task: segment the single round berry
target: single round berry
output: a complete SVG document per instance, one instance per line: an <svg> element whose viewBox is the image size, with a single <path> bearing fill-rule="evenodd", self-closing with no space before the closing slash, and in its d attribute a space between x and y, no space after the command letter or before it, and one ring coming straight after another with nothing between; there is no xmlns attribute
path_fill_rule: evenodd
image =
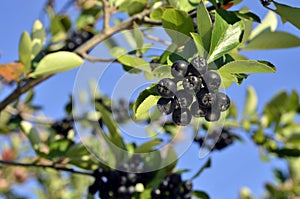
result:
<svg viewBox="0 0 300 199"><path fill-rule="evenodd" d="M161 197L161 193L160 189L156 188L157 189L152 190L151 194L152 198L153 199L159 199Z"/></svg>
<svg viewBox="0 0 300 199"><path fill-rule="evenodd" d="M226 111L230 106L230 98L224 93L220 92L215 95L217 95L217 99L218 107L221 112Z"/></svg>
<svg viewBox="0 0 300 199"><path fill-rule="evenodd" d="M191 121L192 117L191 112L186 108L178 108L180 109L175 109L172 115L172 119L175 124L177 125L184 126L188 125Z"/></svg>
<svg viewBox="0 0 300 199"><path fill-rule="evenodd" d="M193 58L191 62L188 67L188 71L194 75L197 76L199 76L207 72L208 68L208 67L207 63L205 59L199 56L198 56L194 58Z"/></svg>
<svg viewBox="0 0 300 199"><path fill-rule="evenodd" d="M217 121L219 120L220 116L220 111L215 109L211 110L213 109L208 109L208 110L205 116L206 121L212 122Z"/></svg>
<svg viewBox="0 0 300 199"><path fill-rule="evenodd" d="M182 60L178 60L174 62L171 68L171 73L173 77L180 79L184 78L184 77L186 74L188 70L188 63L186 61Z"/></svg>
<svg viewBox="0 0 300 199"><path fill-rule="evenodd" d="M192 103L193 99L193 98L192 94L191 94L184 90L180 90L175 93L175 105L182 108L187 107Z"/></svg>
<svg viewBox="0 0 300 199"><path fill-rule="evenodd" d="M210 93L210 91L206 89L203 89L199 91L196 95L198 100L199 106L201 106L205 108L209 108L213 106L216 102L217 98L215 93L212 90Z"/></svg>
<svg viewBox="0 0 300 199"><path fill-rule="evenodd" d="M173 97L176 91L177 91L177 87L176 83L172 80L168 78L163 78L165 79L160 80L157 85L157 90L158 92L162 97L169 98Z"/></svg>
<svg viewBox="0 0 300 199"><path fill-rule="evenodd" d="M171 174L173 175L169 176L170 180L170 183L176 187L182 182L181 175L177 174Z"/></svg>
<svg viewBox="0 0 300 199"><path fill-rule="evenodd" d="M173 112L175 107L174 99L172 98L165 98L161 97L158 101L157 103L157 107L159 111L163 114L169 114Z"/></svg>
<svg viewBox="0 0 300 199"><path fill-rule="evenodd" d="M191 105L191 114L195 117L204 117L206 115L207 111L207 109L198 105L200 104L196 101Z"/></svg>
<svg viewBox="0 0 300 199"><path fill-rule="evenodd" d="M189 92L197 92L199 91L201 87L202 81L199 77L192 75L185 77L182 82L182 84L185 90Z"/></svg>
<svg viewBox="0 0 300 199"><path fill-rule="evenodd" d="M203 79L204 77L204 82L206 86L209 90L217 90L219 87L221 83L221 79L220 75L216 72L212 71L209 71L205 73Z"/></svg>

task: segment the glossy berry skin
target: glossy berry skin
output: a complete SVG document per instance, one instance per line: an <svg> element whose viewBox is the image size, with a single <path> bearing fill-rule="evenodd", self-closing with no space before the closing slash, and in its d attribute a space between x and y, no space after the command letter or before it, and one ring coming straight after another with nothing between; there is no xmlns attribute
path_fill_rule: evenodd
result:
<svg viewBox="0 0 300 199"><path fill-rule="evenodd" d="M193 74L192 75L198 76L198 77L206 73L208 69L208 67L207 63L205 59L199 56L196 57L192 59L188 69L189 72Z"/></svg>
<svg viewBox="0 0 300 199"><path fill-rule="evenodd" d="M210 91L206 89L203 89L201 90L196 94L199 105L200 106L204 108L211 108L216 103L217 99L216 94L214 92L210 92Z"/></svg>
<svg viewBox="0 0 300 199"><path fill-rule="evenodd" d="M206 86L209 90L217 90L220 86L221 82L221 78L219 74L217 72L211 71L209 71L205 73L203 77L204 81L204 82Z"/></svg>
<svg viewBox="0 0 300 199"><path fill-rule="evenodd" d="M217 94L217 99L218 107L221 112L226 111L230 106L230 99L225 93L219 92Z"/></svg>
<svg viewBox="0 0 300 199"><path fill-rule="evenodd" d="M172 76L178 79L180 79L184 78L188 70L188 63L186 61L182 60L178 60L174 62L171 68L171 72Z"/></svg>
<svg viewBox="0 0 300 199"><path fill-rule="evenodd" d="M163 114L169 114L173 112L175 107L174 100L173 98L165 98L161 97L158 101L157 103L157 107L159 111Z"/></svg>
<svg viewBox="0 0 300 199"><path fill-rule="evenodd" d="M211 122L218 121L220 118L220 111L216 109L208 109L206 114L205 117L206 121Z"/></svg>
<svg viewBox="0 0 300 199"><path fill-rule="evenodd" d="M201 87L202 81L199 77L192 75L185 77L182 82L182 84L185 90L189 92L195 93L199 91Z"/></svg>
<svg viewBox="0 0 300 199"><path fill-rule="evenodd" d="M160 95L165 98L169 98L173 97L176 91L177 91L177 87L176 83L172 80L168 78L163 78L165 79L160 80L157 85L157 90Z"/></svg>
<svg viewBox="0 0 300 199"><path fill-rule="evenodd" d="M191 105L191 114L195 117L204 117L206 115L207 111L207 109L198 105L200 104L196 101Z"/></svg>
<svg viewBox="0 0 300 199"><path fill-rule="evenodd" d="M192 94L191 94L184 90L180 90L175 93L175 106L177 106L181 108L185 108L189 106L192 102L193 101L193 97Z"/></svg>
<svg viewBox="0 0 300 199"><path fill-rule="evenodd" d="M172 119L175 124L180 126L184 126L188 125L191 121L192 117L191 112L186 108L178 108L180 109L175 109L172 115Z"/></svg>

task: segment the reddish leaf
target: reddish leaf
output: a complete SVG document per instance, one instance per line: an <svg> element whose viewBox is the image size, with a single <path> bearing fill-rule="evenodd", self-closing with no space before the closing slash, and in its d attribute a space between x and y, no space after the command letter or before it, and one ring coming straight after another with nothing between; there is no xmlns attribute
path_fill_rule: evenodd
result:
<svg viewBox="0 0 300 199"><path fill-rule="evenodd" d="M12 62L10 63L4 64L0 64L0 75L8 82L15 81L19 80L19 78L22 74L24 69L24 65L22 63L16 62Z"/></svg>

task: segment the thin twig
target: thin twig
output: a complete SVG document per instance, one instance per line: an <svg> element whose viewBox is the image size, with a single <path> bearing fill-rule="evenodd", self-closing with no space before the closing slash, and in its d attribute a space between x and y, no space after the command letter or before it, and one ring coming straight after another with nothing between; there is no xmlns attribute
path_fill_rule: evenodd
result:
<svg viewBox="0 0 300 199"><path fill-rule="evenodd" d="M86 54L89 49L91 49L97 45L101 42L110 37L118 32L129 28L132 27L133 23L137 21L137 22L141 22L145 16L148 16L152 11L154 9L160 6L157 3L156 6L151 8L152 9L147 9L143 11L140 13L134 15L128 19L111 28L107 28L105 32L102 32L96 35L92 38L76 49L75 52L81 55L82 55Z"/></svg>
<svg viewBox="0 0 300 199"><path fill-rule="evenodd" d="M8 105L12 102L19 98L23 93L27 93L26 92L40 83L46 80L52 76L53 75L46 75L48 76L43 76L39 78L35 79L32 79L28 80L26 84L21 87L16 88L12 93L3 100L0 104L0 112Z"/></svg>
<svg viewBox="0 0 300 199"><path fill-rule="evenodd" d="M115 34L120 31L123 30L127 29L131 27L135 21L142 21L143 18L151 13L152 10L160 6L157 2L157 6L150 8L152 9L147 9L140 13L135 15L115 26L111 28L107 28L107 32L102 32L96 35L92 38L76 49L75 52L76 52L82 56L88 53L86 52L91 49L101 42ZM26 84L21 87L16 89L0 103L0 112L4 110L6 106L14 101L20 97L21 95L40 83L51 77L53 75L46 75L48 76L43 76L36 79L32 79L27 82Z"/></svg>
<svg viewBox="0 0 300 199"><path fill-rule="evenodd" d="M6 109L10 114L16 115L20 114L21 116L24 120L40 124L52 124L53 122L53 121L47 118L39 117L41 116L36 116L23 112L19 111L19 110L14 108L11 106L7 106Z"/></svg>
<svg viewBox="0 0 300 199"><path fill-rule="evenodd" d="M109 23L110 21L110 17L111 13L110 11L110 7L107 1L108 0L101 0L102 3L104 16L102 17L104 17L103 28L104 33L108 27L109 29L110 25Z"/></svg>
<svg viewBox="0 0 300 199"><path fill-rule="evenodd" d="M117 62L117 60L113 58L109 59L111 58L105 58L95 57L91 56L86 53L84 53L80 55L85 59L90 62L94 62L92 63L97 62Z"/></svg>
<svg viewBox="0 0 300 199"><path fill-rule="evenodd" d="M12 166L32 167L41 168L47 168L54 169L60 171L65 171L77 174L93 176L93 173L89 172L78 171L73 169L74 168L69 168L63 167L52 165L45 165L33 163L23 163L15 162L0 160L0 164Z"/></svg>
<svg viewBox="0 0 300 199"><path fill-rule="evenodd" d="M144 37L150 40L158 42L168 46L172 44L171 42L164 40L149 34L144 33Z"/></svg>

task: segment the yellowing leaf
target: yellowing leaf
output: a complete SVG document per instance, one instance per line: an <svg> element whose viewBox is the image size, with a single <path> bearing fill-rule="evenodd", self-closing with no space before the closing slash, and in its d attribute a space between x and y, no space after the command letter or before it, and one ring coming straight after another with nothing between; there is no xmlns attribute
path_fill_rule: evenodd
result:
<svg viewBox="0 0 300 199"><path fill-rule="evenodd" d="M8 82L14 81L18 81L20 76L21 76L24 70L24 65L22 63L16 62L11 62L13 63L4 64L0 64L0 75Z"/></svg>

